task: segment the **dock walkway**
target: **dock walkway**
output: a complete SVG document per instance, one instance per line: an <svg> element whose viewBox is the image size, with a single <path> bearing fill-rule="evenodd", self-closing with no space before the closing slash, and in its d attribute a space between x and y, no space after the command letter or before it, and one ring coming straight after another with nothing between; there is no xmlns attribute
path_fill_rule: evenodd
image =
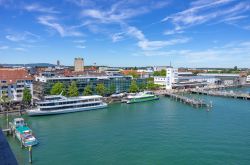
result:
<svg viewBox="0 0 250 165"><path fill-rule="evenodd" d="M239 92L235 92L229 91L231 92L225 91L211 91L200 89L194 89L190 91L194 94L199 94L208 95L215 96L224 97L233 98L246 100L250 100L250 94L246 93Z"/></svg>
<svg viewBox="0 0 250 165"><path fill-rule="evenodd" d="M173 99L180 102L196 107L196 108L203 107L211 108L213 106L210 104L208 104L203 101L204 100L200 100L192 98L191 98L184 96L172 93L165 92L165 94L164 95Z"/></svg>

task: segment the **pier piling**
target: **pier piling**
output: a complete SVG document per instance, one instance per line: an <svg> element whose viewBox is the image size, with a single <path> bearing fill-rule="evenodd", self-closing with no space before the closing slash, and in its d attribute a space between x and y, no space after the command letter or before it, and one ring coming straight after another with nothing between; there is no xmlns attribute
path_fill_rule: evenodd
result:
<svg viewBox="0 0 250 165"><path fill-rule="evenodd" d="M32 146L29 146L29 150L28 148L29 154L29 163L32 163Z"/></svg>

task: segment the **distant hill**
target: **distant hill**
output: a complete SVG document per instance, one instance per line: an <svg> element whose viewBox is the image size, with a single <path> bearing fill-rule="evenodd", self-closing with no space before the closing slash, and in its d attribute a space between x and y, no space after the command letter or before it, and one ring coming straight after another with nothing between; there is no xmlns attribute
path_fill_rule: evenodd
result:
<svg viewBox="0 0 250 165"><path fill-rule="evenodd" d="M0 64L0 66L7 67L16 67L14 66L19 67L37 67L35 66L42 67L51 67L56 66L54 64L46 63L31 63L27 64Z"/></svg>

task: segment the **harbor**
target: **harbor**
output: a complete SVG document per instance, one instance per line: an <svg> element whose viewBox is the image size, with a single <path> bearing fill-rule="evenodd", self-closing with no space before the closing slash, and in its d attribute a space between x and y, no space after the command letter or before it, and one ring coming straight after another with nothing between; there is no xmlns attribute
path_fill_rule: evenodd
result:
<svg viewBox="0 0 250 165"><path fill-rule="evenodd" d="M48 164L62 164L69 161L73 164L78 164L82 162L97 164L103 163L108 164L113 164L119 160L122 164L131 164L135 163L143 164L159 162L161 164L168 162L168 164L182 164L186 162L195 163L196 161L191 157L199 156L199 162L211 164L230 162L236 164L244 164L250 161L248 158L249 149L247 145L250 135L248 131L250 112L249 110L250 102L238 99L211 96L207 95L197 95L203 100L209 103L210 99L213 103L213 109L211 112L203 111L197 111L197 108L185 104L162 95L159 100L134 104L124 104L116 103L110 104L107 108L99 110L73 113L60 115L31 117L24 115L22 116L35 133L40 142L39 145L33 148L33 164L39 165ZM27 164L29 161L28 149L21 149L19 141L11 136L7 136L8 141L17 159L19 164ZM2 121L6 124L6 119L2 117ZM217 155L210 155L211 151ZM226 107L223 105L227 103ZM61 155L59 159L58 155Z"/></svg>

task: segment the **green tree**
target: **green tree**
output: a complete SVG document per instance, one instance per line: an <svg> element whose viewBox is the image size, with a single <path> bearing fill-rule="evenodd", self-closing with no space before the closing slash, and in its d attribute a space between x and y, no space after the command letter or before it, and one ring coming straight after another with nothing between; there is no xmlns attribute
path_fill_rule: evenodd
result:
<svg viewBox="0 0 250 165"><path fill-rule="evenodd" d="M142 91L146 89L147 87L148 86L144 83L143 83L139 85L138 86L140 91Z"/></svg>
<svg viewBox="0 0 250 165"><path fill-rule="evenodd" d="M29 105L31 102L32 96L31 92L28 88L24 88L23 92L23 96L22 100L24 104Z"/></svg>
<svg viewBox="0 0 250 165"><path fill-rule="evenodd" d="M153 82L149 82L147 85L147 89L152 90L156 89L155 88L155 84Z"/></svg>
<svg viewBox="0 0 250 165"><path fill-rule="evenodd" d="M92 93L93 93L90 85L87 85L84 89L83 95L86 96L92 95Z"/></svg>
<svg viewBox="0 0 250 165"><path fill-rule="evenodd" d="M166 71L167 70L163 69L160 71L155 71L153 74L153 76L166 76Z"/></svg>
<svg viewBox="0 0 250 165"><path fill-rule="evenodd" d="M97 84L96 89L97 94L103 96L105 95L106 89L104 85L105 84Z"/></svg>
<svg viewBox="0 0 250 165"><path fill-rule="evenodd" d="M110 94L112 94L116 92L116 88L115 84L112 84L109 89Z"/></svg>
<svg viewBox="0 0 250 165"><path fill-rule="evenodd" d="M4 107L5 109L8 108L10 101L9 97L8 96L6 91L3 91L3 92L0 98L0 109L1 111Z"/></svg>
<svg viewBox="0 0 250 165"><path fill-rule="evenodd" d="M131 83L129 90L129 92L134 93L138 92L139 90L138 86L137 85L136 81L133 80Z"/></svg>
<svg viewBox="0 0 250 165"><path fill-rule="evenodd" d="M58 95L62 93L62 95L66 95L66 91L65 87L63 83L58 82L54 84L50 92L51 95Z"/></svg>
<svg viewBox="0 0 250 165"><path fill-rule="evenodd" d="M76 82L74 81L72 81L72 82L68 89L68 94L70 97L74 97L79 96L79 94Z"/></svg>

